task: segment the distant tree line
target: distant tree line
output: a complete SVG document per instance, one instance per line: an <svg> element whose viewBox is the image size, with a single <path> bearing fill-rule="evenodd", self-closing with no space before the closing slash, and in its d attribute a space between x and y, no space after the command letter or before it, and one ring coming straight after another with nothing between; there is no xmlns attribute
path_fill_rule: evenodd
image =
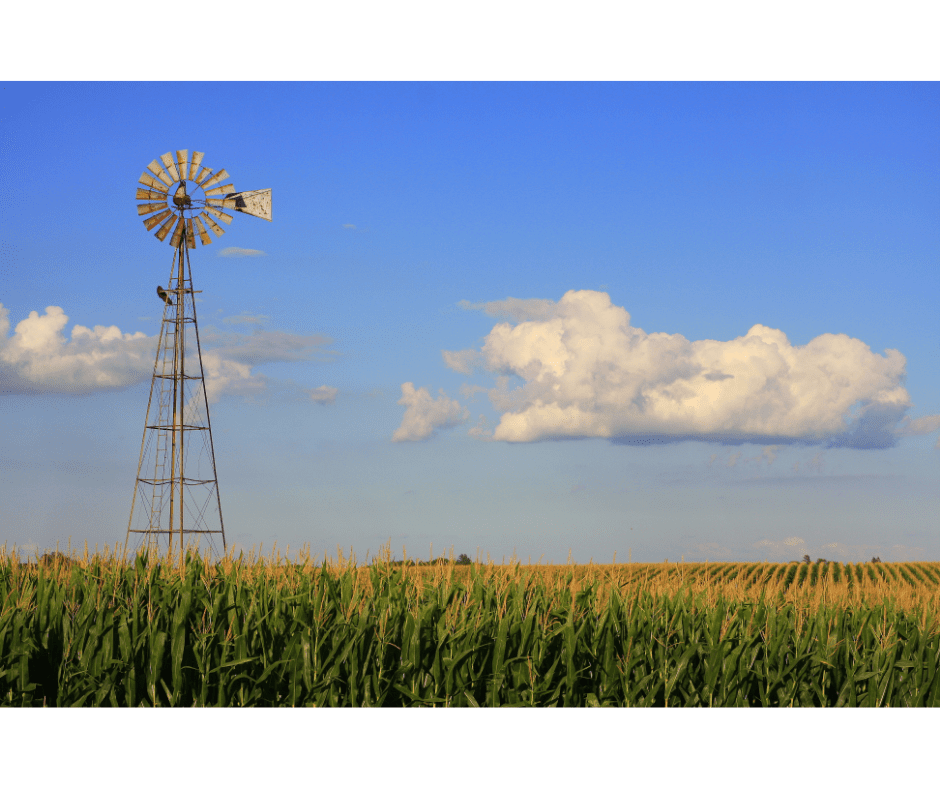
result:
<svg viewBox="0 0 940 788"><path fill-rule="evenodd" d="M414 559L402 560L394 560L387 562L391 566L435 566L441 563L449 563L449 559L441 558L425 561L418 561ZM467 554L462 553L453 561L457 565L469 565L473 563Z"/></svg>
<svg viewBox="0 0 940 788"><path fill-rule="evenodd" d="M793 560L788 563L801 563L810 564L814 563L809 555L805 554L802 561ZM815 563L818 564L831 562L827 559L821 557L816 559ZM870 563L882 563L882 559L876 556L871 559Z"/></svg>

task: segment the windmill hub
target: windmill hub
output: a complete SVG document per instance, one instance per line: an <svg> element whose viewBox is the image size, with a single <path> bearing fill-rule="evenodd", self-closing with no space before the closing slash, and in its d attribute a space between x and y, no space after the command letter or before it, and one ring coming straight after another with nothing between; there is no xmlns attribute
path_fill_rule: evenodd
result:
<svg viewBox="0 0 940 788"><path fill-rule="evenodd" d="M224 168L216 172L202 165L203 152L193 152L191 159L188 150L176 150L175 155L169 152L152 161L140 177L136 194L138 214L147 217L142 221L148 230L156 229L156 238L163 242L172 231L171 246L178 247L184 241L189 248L194 248L197 234L203 245L211 244L210 231L218 237L225 231L216 221L231 224L232 216L222 209L230 209L272 221L271 189L243 192L236 192L232 183L225 182L230 177Z"/></svg>
<svg viewBox="0 0 940 788"><path fill-rule="evenodd" d="M192 201L187 193L185 181L181 181L173 198L174 205L178 208L183 209L192 207Z"/></svg>

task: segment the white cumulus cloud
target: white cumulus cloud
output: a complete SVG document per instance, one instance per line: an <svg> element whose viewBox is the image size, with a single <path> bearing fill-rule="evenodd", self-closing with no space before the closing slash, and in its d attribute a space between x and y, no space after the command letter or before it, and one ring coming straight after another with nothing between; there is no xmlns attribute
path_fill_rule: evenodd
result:
<svg viewBox="0 0 940 788"><path fill-rule="evenodd" d="M689 340L679 334L649 333L631 325L628 311L613 304L605 291L569 291L558 301L508 299L488 304L460 305L509 319L494 326L479 350L443 351L444 363L465 374L478 369L498 377L489 394L492 404L502 415L492 437L496 440L524 442L572 437L601 437L628 444L688 440L784 445L794 443L870 448L895 445L895 427L912 404L903 384L906 360L899 351L890 349L880 356L859 340L840 334L824 334L801 346L792 346L783 331L756 324L744 335L731 340ZM513 375L523 382L514 388L508 384Z"/></svg>
<svg viewBox="0 0 940 788"><path fill-rule="evenodd" d="M253 372L251 365L226 358L216 353L204 352L202 356L206 396L209 403L216 403L223 394L250 397L267 390L267 378L262 374Z"/></svg>
<svg viewBox="0 0 940 788"><path fill-rule="evenodd" d="M456 426L466 422L470 413L456 401L448 398L441 389L437 399L432 398L427 388L421 388L416 390L412 382L406 382L401 385L402 397L397 404L406 406L406 410L401 424L392 437L392 442L415 441L426 440L436 433L438 429Z"/></svg>
<svg viewBox="0 0 940 788"><path fill-rule="evenodd" d="M43 392L82 394L97 390L118 389L132 385L152 374L157 339L141 332L123 333L115 326L96 326L92 329L77 325L72 329L70 342L62 332L69 319L60 306L47 306L43 315L34 311L16 325L13 335L9 335L10 326L9 311L0 304L0 393L24 393L31 394Z"/></svg>
<svg viewBox="0 0 940 788"><path fill-rule="evenodd" d="M122 333L117 326L73 327L69 339L64 331L69 319L60 306L48 306L42 316L35 311L17 324L11 337L9 311L0 304L0 394L37 394L42 393L87 394L97 391L122 389L150 379L153 371L158 338L140 332ZM253 396L267 389L267 378L253 369L263 363L307 360L314 354L330 355L321 346L332 341L329 337L292 335L282 332L257 330L251 335L220 333L208 326L200 335L207 399L213 403L223 394ZM187 347L195 347L194 336L187 338Z"/></svg>

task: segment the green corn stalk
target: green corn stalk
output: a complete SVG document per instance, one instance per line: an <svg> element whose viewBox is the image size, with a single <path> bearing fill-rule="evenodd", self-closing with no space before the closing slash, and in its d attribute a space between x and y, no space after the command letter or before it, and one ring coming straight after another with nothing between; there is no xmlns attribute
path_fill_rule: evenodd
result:
<svg viewBox="0 0 940 788"><path fill-rule="evenodd" d="M747 602L723 600L720 586L740 570L741 587L767 582L763 578L795 575L796 565L708 566L712 604L691 592L692 578L706 579L705 568L656 566L648 575L685 583L675 596L656 595L615 577L602 599L594 571L579 566L551 574L516 567L505 572L475 567L420 588L401 571L374 567L367 571L260 567L236 563L224 570L188 556L182 572L139 556L124 567L98 560L66 570L23 570L0 561L0 700L7 705L179 706L282 705L628 705L812 705L935 706L940 704L940 629L930 591L918 611L906 612L886 601L861 611L821 607L811 613L766 597ZM932 573L903 565L882 584L935 589ZM576 578L583 588L572 597L571 586ZM840 566L829 567L835 583Z"/></svg>

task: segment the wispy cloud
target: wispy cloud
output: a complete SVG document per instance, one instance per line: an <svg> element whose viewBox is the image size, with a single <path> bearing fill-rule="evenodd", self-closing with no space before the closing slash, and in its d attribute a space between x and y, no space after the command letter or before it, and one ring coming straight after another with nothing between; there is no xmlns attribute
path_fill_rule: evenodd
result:
<svg viewBox="0 0 940 788"><path fill-rule="evenodd" d="M342 225L343 229L353 230L357 229L355 224L344 224Z"/></svg>
<svg viewBox="0 0 940 788"><path fill-rule="evenodd" d="M321 405L332 404L335 400L338 392L338 388L322 385L307 392L311 400Z"/></svg>
<svg viewBox="0 0 940 788"><path fill-rule="evenodd" d="M456 401L448 398L441 389L438 398L433 399L427 388L416 389L411 381L401 385L402 397L397 404L407 407L401 424L392 437L392 442L422 441L432 437L439 429L456 426L465 422L469 417L469 412Z"/></svg>
<svg viewBox="0 0 940 788"><path fill-rule="evenodd" d="M484 415L480 415L476 426L472 427L468 430L468 435L476 438L479 440L492 440L492 431L488 429L488 424Z"/></svg>
<svg viewBox="0 0 940 788"><path fill-rule="evenodd" d="M760 454L749 457L744 459L744 463L753 465L760 467L764 462L769 467L773 464L781 447L777 445L773 445L764 447Z"/></svg>
<svg viewBox="0 0 940 788"><path fill-rule="evenodd" d="M827 472L827 457L830 452L822 449L816 450L802 446L789 446L771 445L765 447L758 453L748 456L743 451L726 449L711 454L704 464L711 480L721 479L722 483L751 486L836 487L853 488L866 485L897 484L901 476L889 474L834 474ZM782 452L787 459L783 463L776 463ZM802 458L793 460L794 454Z"/></svg>
<svg viewBox="0 0 940 788"><path fill-rule="evenodd" d="M200 332L203 342L223 357L252 365L273 362L314 360L319 361L327 360L337 355L336 351L329 351L325 346L332 343L333 339L324 335L299 335L278 331L271 331L256 329L250 334L220 332L209 326Z"/></svg>
<svg viewBox="0 0 940 788"><path fill-rule="evenodd" d="M466 399L472 400L477 393L490 391L486 387L464 383L460 388L460 395Z"/></svg>
<svg viewBox="0 0 940 788"><path fill-rule="evenodd" d="M249 397L268 388L268 378L261 373L254 369L266 363L285 362L316 361L327 360L336 354L323 347L333 342L331 338L321 335L297 335L279 331L267 331L257 328L250 334L222 333L210 326L200 333L207 351L203 355L206 377L206 389L210 403L223 394L238 394Z"/></svg>
<svg viewBox="0 0 940 788"><path fill-rule="evenodd" d="M911 419L906 416L901 420L896 431L900 435L922 435L930 433L940 429L940 414L924 416L916 419Z"/></svg>
<svg viewBox="0 0 940 788"><path fill-rule="evenodd" d="M468 375L472 373L475 367L479 367L484 363L480 352L472 349L467 349L459 351L451 351L443 350L442 355L445 362L450 368L462 374ZM483 387L478 387L484 390Z"/></svg>
<svg viewBox="0 0 940 788"><path fill-rule="evenodd" d="M736 560L736 555L730 548L717 542L707 542L686 546L684 554L688 560L697 561L731 561Z"/></svg>
<svg viewBox="0 0 940 788"><path fill-rule="evenodd" d="M691 440L736 444L754 442L777 446L797 443L856 448L884 448L897 443L895 427L912 405L903 384L906 360L899 351L890 349L880 356L859 340L840 334L824 334L801 346L792 346L783 331L757 324L737 339L690 341L678 334L648 333L631 325L628 311L611 303L608 293L586 290L568 292L557 302L541 299L513 299L477 304L462 301L459 305L505 319L491 330L481 348L442 352L449 367L466 375L476 369L497 376L497 385L488 392L492 404L502 415L493 435L496 440L523 442L581 437L602 437L618 443L643 445ZM511 378L523 384L509 388Z"/></svg>
<svg viewBox="0 0 940 788"><path fill-rule="evenodd" d="M265 323L270 319L269 316L259 315L254 315L247 313L243 313L240 315L226 317L222 319L223 323L236 325L243 324L252 324L261 325Z"/></svg>
<svg viewBox="0 0 940 788"><path fill-rule="evenodd" d="M762 539L752 546L762 557L773 560L798 560L806 553L809 547L804 538L797 536L791 536L780 540Z"/></svg>
<svg viewBox="0 0 940 788"><path fill-rule="evenodd" d="M240 248L238 247L227 247L220 250L217 256L222 257L245 256L267 256L266 252L260 250Z"/></svg>
<svg viewBox="0 0 940 788"><path fill-rule="evenodd" d="M493 317L519 322L533 320L543 320L551 318L557 309L557 303L547 299L522 299L510 297L500 301L472 303L464 299L457 303L459 307L466 310L480 310Z"/></svg>

